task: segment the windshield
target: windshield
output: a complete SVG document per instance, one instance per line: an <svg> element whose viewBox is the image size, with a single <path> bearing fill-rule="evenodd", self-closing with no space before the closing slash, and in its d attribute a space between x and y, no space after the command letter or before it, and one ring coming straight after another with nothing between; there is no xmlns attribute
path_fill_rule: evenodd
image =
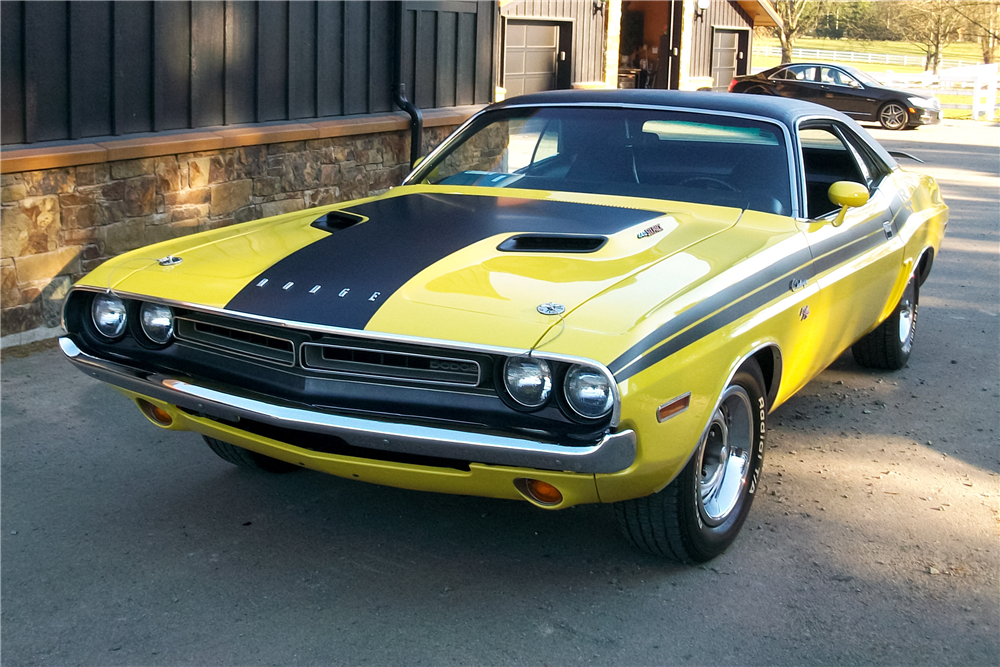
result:
<svg viewBox="0 0 1000 667"><path fill-rule="evenodd" d="M848 72L858 80L866 85L879 86L885 85L868 73L851 66L843 66L843 69Z"/></svg>
<svg viewBox="0 0 1000 667"><path fill-rule="evenodd" d="M548 107L491 111L477 118L446 150L420 166L408 183L563 191L644 197L747 208L781 214L790 214L790 184L787 152L783 135L776 124L699 113L620 108Z"/></svg>

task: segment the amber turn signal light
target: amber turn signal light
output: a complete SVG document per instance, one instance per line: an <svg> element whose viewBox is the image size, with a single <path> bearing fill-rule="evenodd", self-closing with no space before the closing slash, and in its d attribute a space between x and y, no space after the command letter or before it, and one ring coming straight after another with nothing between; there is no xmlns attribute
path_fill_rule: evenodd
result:
<svg viewBox="0 0 1000 667"><path fill-rule="evenodd" d="M170 426L172 423L172 417L163 409L144 400L140 399L137 401L141 411L151 420L158 425L165 426Z"/></svg>
<svg viewBox="0 0 1000 667"><path fill-rule="evenodd" d="M560 504L563 499L562 493L554 486L544 481L527 478L520 478L515 481L515 485L522 494L539 504L552 506Z"/></svg>
<svg viewBox="0 0 1000 667"><path fill-rule="evenodd" d="M674 416L684 411L689 407L691 395L689 392L660 406L657 410L657 420L661 423Z"/></svg>

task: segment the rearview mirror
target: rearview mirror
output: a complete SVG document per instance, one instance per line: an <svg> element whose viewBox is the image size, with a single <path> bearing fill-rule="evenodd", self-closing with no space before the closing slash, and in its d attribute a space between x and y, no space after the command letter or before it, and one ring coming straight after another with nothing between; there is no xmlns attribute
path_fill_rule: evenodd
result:
<svg viewBox="0 0 1000 667"><path fill-rule="evenodd" d="M869 198L869 193L867 189L864 185L855 182L847 181L839 181L832 184L828 190L828 198L834 204L842 208L832 223L833 227L839 227L843 222L848 208L857 207L866 204Z"/></svg>

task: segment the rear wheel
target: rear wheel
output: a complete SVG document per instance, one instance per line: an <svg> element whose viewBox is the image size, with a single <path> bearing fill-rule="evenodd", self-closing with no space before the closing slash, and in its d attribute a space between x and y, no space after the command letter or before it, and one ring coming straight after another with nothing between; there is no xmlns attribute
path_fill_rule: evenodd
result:
<svg viewBox="0 0 1000 667"><path fill-rule="evenodd" d="M619 526L625 537L641 550L687 563L703 562L718 556L735 540L751 507L762 465L766 422L766 404L762 374L756 362L751 360L737 372L723 394L719 406L713 414L702 443L680 475L663 490L651 496L615 503L615 511Z"/></svg>
<svg viewBox="0 0 1000 667"><path fill-rule="evenodd" d="M905 366L911 352L917 324L919 290L916 275L911 275L902 296L890 316L873 331L861 339L852 346L852 354L858 364L865 367L888 370L899 370Z"/></svg>
<svg viewBox="0 0 1000 667"><path fill-rule="evenodd" d="M232 464L245 468L272 473L286 473L298 470L298 466L232 445L207 436L203 436L209 447L221 458Z"/></svg>
<svg viewBox="0 0 1000 667"><path fill-rule="evenodd" d="M889 102L882 106L879 112L879 121L883 128L890 130L901 130L907 127L909 123L909 114L906 108L901 104L897 102Z"/></svg>

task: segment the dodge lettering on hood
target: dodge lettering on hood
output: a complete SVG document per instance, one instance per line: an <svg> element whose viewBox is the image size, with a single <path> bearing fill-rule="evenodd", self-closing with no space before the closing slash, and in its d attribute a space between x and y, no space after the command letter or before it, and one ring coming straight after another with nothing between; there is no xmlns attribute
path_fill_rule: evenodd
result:
<svg viewBox="0 0 1000 667"><path fill-rule="evenodd" d="M417 490L521 500L549 510L591 503L611 503L624 536L640 548L686 563L710 560L731 545L751 509L766 448L768 414L850 347L858 364L893 371L906 365L916 331L918 296L944 235L949 213L932 178L908 173L855 122L838 112L805 102L762 97L655 91L570 91L535 94L493 105L474 116L416 167L400 186L382 195L259 220L161 243L111 259L76 284L65 302L63 351L72 364L128 395L156 427L199 432L214 452L233 464L274 473L309 468L351 479Z"/></svg>

